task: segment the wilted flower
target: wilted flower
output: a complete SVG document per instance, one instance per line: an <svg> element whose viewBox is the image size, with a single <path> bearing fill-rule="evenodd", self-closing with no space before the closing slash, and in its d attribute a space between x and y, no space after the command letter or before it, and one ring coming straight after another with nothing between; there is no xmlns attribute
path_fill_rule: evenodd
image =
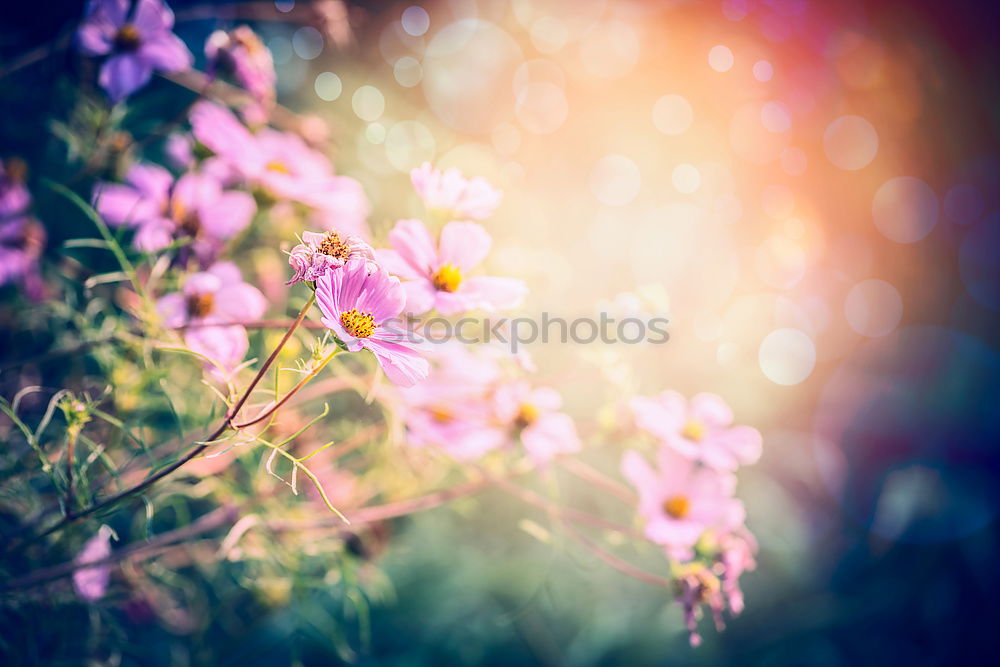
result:
<svg viewBox="0 0 1000 667"><path fill-rule="evenodd" d="M247 90L262 107L269 110L274 103L276 76L273 60L270 52L258 36L249 26L242 25L230 31L217 30L210 35L205 45L205 54L208 60L208 73L211 77L220 71L231 73L238 84Z"/></svg>
<svg viewBox="0 0 1000 667"><path fill-rule="evenodd" d="M175 182L169 172L156 165L134 164L126 174L126 184L99 183L95 189L94 198L96 209L108 223L114 226L128 226L136 230L132 245L143 252L156 252L170 245L176 238L190 237L195 254L204 265L215 257L223 241L230 239L248 226L256 210L256 205L249 193L233 190L224 190L218 179L206 173L189 172Z"/></svg>
<svg viewBox="0 0 1000 667"><path fill-rule="evenodd" d="M741 502L733 497L737 480L734 475L701 466L665 445L661 445L657 453L657 469L653 468L638 452L628 451L622 459L622 473L639 492L639 513L645 521L645 534L651 541L665 546L672 557L682 560L689 559L693 553L692 549L706 529L727 530L740 526L744 518L744 510Z"/></svg>
<svg viewBox="0 0 1000 667"><path fill-rule="evenodd" d="M549 388L532 388L527 381L519 380L500 385L495 391L493 397L495 413L500 422L506 425L521 442L530 458L538 464L544 464L558 455L576 452L582 448L573 420L566 414L560 411L562 400L558 392Z"/></svg>
<svg viewBox="0 0 1000 667"><path fill-rule="evenodd" d="M707 605L711 611L717 628L721 630L723 626L722 613L725 607L725 602L718 577L709 570L704 564L695 562L679 566L675 575L676 599L683 606L685 624L690 634L690 643L693 648L701 644L702 639L697 630L697 625L701 612L701 605Z"/></svg>
<svg viewBox="0 0 1000 667"><path fill-rule="evenodd" d="M98 80L113 102L118 102L148 82L154 70L168 73L186 70L192 65L193 57L182 41L171 31L174 21L173 12L160 0L137 0L130 17L128 0L89 0L84 20L77 32L77 39L82 51L92 56L110 55L101 68Z"/></svg>
<svg viewBox="0 0 1000 667"><path fill-rule="evenodd" d="M387 270L405 280L403 284L407 294L406 310L412 313L421 313L434 309L446 315L480 308L491 311L515 307L528 291L523 281L511 278L467 276L485 259L493 240L481 225L471 222L450 222L442 229L439 242L435 243L424 223L418 220L399 220L388 236L392 249L378 250L377 257Z"/></svg>
<svg viewBox="0 0 1000 667"><path fill-rule="evenodd" d="M434 169L429 163L425 163L420 167L411 171L411 181L416 191L428 209L446 212L456 219L470 218L480 220L490 216L502 200L502 192L494 188L486 179L479 177L466 179L458 169L452 168L442 171Z"/></svg>
<svg viewBox="0 0 1000 667"><path fill-rule="evenodd" d="M107 589L110 577L111 566L107 563L86 568L87 564L100 562L110 557L112 551L111 544L112 531L107 525L102 525L97 534L89 539L75 558L73 563L78 567L73 573L72 581L74 589L79 597L87 602L92 603L103 597Z"/></svg>
<svg viewBox="0 0 1000 667"><path fill-rule="evenodd" d="M370 245L359 236L353 235L342 238L338 232L332 231L321 233L307 231L302 234L302 242L294 247L290 253L289 262L294 271L294 275L285 285L291 285L298 282L315 281L332 269L340 268L350 259L366 260L372 263L374 271L374 251Z"/></svg>
<svg viewBox="0 0 1000 667"><path fill-rule="evenodd" d="M396 318L402 311L406 296L397 278L391 276L383 269L374 269L368 261L354 259L347 262L341 270L328 272L317 280L316 287L317 302L323 314L322 322L335 333L350 351L358 351L363 348L371 351L390 380L402 386L410 386L426 377L429 371L428 362L415 349L409 333L386 326L386 322Z"/></svg>
<svg viewBox="0 0 1000 667"><path fill-rule="evenodd" d="M731 426L734 418L731 410L719 396L705 393L696 395L688 403L678 392L666 391L655 397L635 397L630 404L638 427L649 432L684 456L721 470L734 470L741 464L752 464L760 458L762 447L762 438L758 430L745 426Z"/></svg>
<svg viewBox="0 0 1000 667"><path fill-rule="evenodd" d="M309 147L298 135L265 128L254 134L228 109L212 102L201 101L192 108L190 120L195 138L229 166L237 176L273 199L299 202L310 208L312 222L325 229L367 237L368 231L366 220L370 207L359 182L352 178L335 175L328 158Z"/></svg>
<svg viewBox="0 0 1000 667"><path fill-rule="evenodd" d="M249 345L246 329L237 323L260 318L266 310L267 304L265 298L255 287L243 282L239 269L231 262L219 262L206 271L188 275L180 293L167 294L157 301L157 310L168 328L184 328L184 341L189 349L217 362L222 367L230 369L238 365L246 355Z"/></svg>

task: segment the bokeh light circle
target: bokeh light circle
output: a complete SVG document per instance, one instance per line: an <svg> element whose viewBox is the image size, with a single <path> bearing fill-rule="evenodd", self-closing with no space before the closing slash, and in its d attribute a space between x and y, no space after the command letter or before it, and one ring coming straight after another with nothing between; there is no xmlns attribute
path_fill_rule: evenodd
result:
<svg viewBox="0 0 1000 667"><path fill-rule="evenodd" d="M858 283L849 291L845 301L845 316L850 327L859 334L870 337L878 337L886 335L895 330L901 320L903 312L903 301L897 289L891 284L883 280L869 279Z"/></svg>
<svg viewBox="0 0 1000 667"><path fill-rule="evenodd" d="M870 122L860 116L846 115L838 118L828 125L824 135L824 151L830 162L841 169L850 171L862 169L872 162L878 150L879 143L878 134Z"/></svg>
<svg viewBox="0 0 1000 667"><path fill-rule="evenodd" d="M899 243L911 243L919 241L928 235L937 222L939 205L936 194L925 182L915 177L903 176L890 179L879 188L874 197L872 207L873 218L878 229L886 238Z"/></svg>
<svg viewBox="0 0 1000 667"><path fill-rule="evenodd" d="M321 32L312 26L304 26L297 29L293 35L292 40L292 47L296 55L305 60L312 60L318 57L322 53L324 46L324 39Z"/></svg>
<svg viewBox="0 0 1000 667"><path fill-rule="evenodd" d="M430 17L427 11L421 7L416 5L406 8L403 12L401 18L401 23L404 31L411 36L420 36L426 33L430 25Z"/></svg>
<svg viewBox="0 0 1000 667"><path fill-rule="evenodd" d="M769 380L779 385L790 386L799 384L809 377L815 365L816 351L812 339L803 331L791 328L781 328L770 333L760 344L758 358L760 369Z"/></svg>
<svg viewBox="0 0 1000 667"><path fill-rule="evenodd" d="M430 130L423 124L414 120L405 120L392 125L385 137L385 144L386 158L393 167L399 171L406 173L419 166L424 162L434 161L436 150L436 141Z"/></svg>
<svg viewBox="0 0 1000 667"><path fill-rule="evenodd" d="M317 96L324 101L333 101L339 98L343 89L342 81L337 75L331 72L323 72L317 75L314 84L314 89Z"/></svg>
<svg viewBox="0 0 1000 667"><path fill-rule="evenodd" d="M757 81L764 82L770 81L773 76L773 67L769 61L761 60L755 63L752 69L754 77Z"/></svg>
<svg viewBox="0 0 1000 667"><path fill-rule="evenodd" d="M679 135L685 132L690 126L693 120L693 110L689 102L682 96L675 94L667 94L658 99L654 105L652 112L653 125L661 132L668 135Z"/></svg>
<svg viewBox="0 0 1000 667"><path fill-rule="evenodd" d="M679 192L685 194L691 194L698 190L701 183L701 175L698 169L694 165L684 163L678 165L673 169L671 177L672 183L675 189Z"/></svg>
<svg viewBox="0 0 1000 667"><path fill-rule="evenodd" d="M569 111L568 102L562 89L553 83L543 82L535 82L523 86L517 95L515 109L515 116L524 129L537 134L547 134L555 131L561 127L567 118Z"/></svg>
<svg viewBox="0 0 1000 667"><path fill-rule="evenodd" d="M639 37L635 29L627 22L616 20L611 20L599 24L590 30L580 44L580 57L585 69L594 76L605 79L615 79L623 77L634 68L639 59L640 52Z"/></svg>
<svg viewBox="0 0 1000 667"><path fill-rule="evenodd" d="M708 56L708 62L710 67L717 72L725 72L731 69L734 64L734 56L731 50L726 45L716 45L710 49Z"/></svg>
<svg viewBox="0 0 1000 667"><path fill-rule="evenodd" d="M612 154L604 156L597 161L590 172L590 188L599 201L607 205L619 207L624 206L632 202L638 194L641 186L641 172L634 161L623 155Z"/></svg>
<svg viewBox="0 0 1000 667"><path fill-rule="evenodd" d="M393 67L393 72L395 80L403 87L413 87L419 84L422 78L423 72L422 66L418 60L411 56L404 56L396 61Z"/></svg>
<svg viewBox="0 0 1000 667"><path fill-rule="evenodd" d="M363 120L371 122L379 119L385 111L385 98L379 89L371 85L363 85L357 89L352 97L352 107L356 115Z"/></svg>

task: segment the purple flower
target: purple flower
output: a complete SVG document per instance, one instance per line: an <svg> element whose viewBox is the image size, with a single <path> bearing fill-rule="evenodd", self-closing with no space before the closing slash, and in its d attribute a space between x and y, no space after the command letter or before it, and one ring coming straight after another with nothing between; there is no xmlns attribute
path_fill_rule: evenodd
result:
<svg viewBox="0 0 1000 667"><path fill-rule="evenodd" d="M249 193L233 190L224 190L218 179L206 173L190 172L182 176L175 182L167 170L156 165L134 164L126 174L126 184L99 183L95 188L94 200L97 211L110 225L131 227L136 230L132 245L144 252L155 252L166 248L177 238L190 237L194 252L204 266L212 261L225 241L233 237L248 226L256 210L256 205Z"/></svg>
<svg viewBox="0 0 1000 667"><path fill-rule="evenodd" d="M740 527L746 515L742 503L733 497L737 480L731 473L718 471L705 467L678 453L667 445L661 445L657 453L657 468L653 468L637 451L626 452L622 462L622 473L639 492L639 513L646 522L645 531L646 537L654 542L665 546L672 557L685 560L693 556L693 547L707 530L728 530Z"/></svg>
<svg viewBox="0 0 1000 667"><path fill-rule="evenodd" d="M9 160L6 166L0 161L0 286L11 283L19 283L29 297L36 300L43 298L44 288L38 269L38 262L45 244L46 235L43 226L30 216L31 196L25 185L26 167L20 160Z"/></svg>
<svg viewBox="0 0 1000 667"><path fill-rule="evenodd" d="M373 248L359 236L353 235L342 238L338 232L332 231L321 233L307 231L302 234L302 243L294 247L290 253L289 262L295 273L286 285L307 281L314 281L333 269L342 267L348 260L354 259L367 260L372 264L372 271L376 268Z"/></svg>
<svg viewBox="0 0 1000 667"><path fill-rule="evenodd" d="M74 560L77 567L72 578L74 589L79 597L89 603L95 602L104 596L109 583L111 567L109 563L86 567L90 563L96 563L111 557L111 541L112 531L107 525L102 525L97 534L90 538L85 544Z"/></svg>
<svg viewBox="0 0 1000 667"><path fill-rule="evenodd" d="M258 319L265 313L267 304L263 294L253 286L243 282L239 269L231 262L219 262L206 271L188 275L181 292L164 295L157 301L157 310L167 327L176 328L185 327L184 340L189 349L216 362L225 369L232 369L241 363L249 347L246 329L237 323Z"/></svg>
<svg viewBox="0 0 1000 667"><path fill-rule="evenodd" d="M496 189L487 181L480 177L469 179L464 178L458 169L452 168L442 171L433 169L429 163L424 163L421 167L411 171L411 181L415 189L427 208L431 210L443 211L458 219L469 218L480 220L490 216L502 200L502 192Z"/></svg>
<svg viewBox="0 0 1000 667"><path fill-rule="evenodd" d="M146 84L155 70L168 73L181 71L192 67L193 56L181 40L171 32L174 21L173 12L160 0L138 0L129 16L129 0L90 0L83 22L77 32L77 39L81 50L88 55L110 55L101 68L98 80L113 102L118 102Z"/></svg>
<svg viewBox="0 0 1000 667"><path fill-rule="evenodd" d="M349 260L341 270L326 273L316 283L317 302L323 314L322 322L335 333L350 351L358 351L364 347L372 352L391 381L402 386L410 386L427 377L429 370L429 362L418 354L407 333L387 326L387 322L399 316L407 297L397 278L389 276L383 269L375 269L365 260Z"/></svg>
<svg viewBox="0 0 1000 667"><path fill-rule="evenodd" d="M369 233L366 220L370 207L360 183L352 178L335 175L329 160L322 154L311 148L297 135L268 128L252 133L229 109L208 101L201 101L194 106L190 115L193 134L200 143L209 149L241 179L274 200L299 202L309 208L312 223L325 229L368 238Z"/></svg>
<svg viewBox="0 0 1000 667"><path fill-rule="evenodd" d="M229 72L240 86L246 89L261 107L269 109L274 105L276 76L272 55L254 31L246 25L242 25L229 32L218 30L211 34L205 44L205 54L208 59L208 74L213 77L219 71Z"/></svg>
<svg viewBox="0 0 1000 667"><path fill-rule="evenodd" d="M442 228L439 241L435 242L424 224L418 220L400 220L388 235L392 249L380 249L377 254L378 260L392 273L406 280L403 284L407 294L407 312L421 313L434 309L445 315L481 308L490 311L515 307L528 291L523 281L511 278L479 276L468 277L468 273L484 261L493 240L481 225L471 222L450 222Z"/></svg>
<svg viewBox="0 0 1000 667"><path fill-rule="evenodd" d="M732 426L734 418L732 411L722 398L713 394L703 393L696 395L688 402L675 391L665 391L654 397L635 397L630 404L637 426L653 435L684 456L720 470L734 470L741 464L752 464L760 458L762 449L762 438L757 430L747 426Z"/></svg>

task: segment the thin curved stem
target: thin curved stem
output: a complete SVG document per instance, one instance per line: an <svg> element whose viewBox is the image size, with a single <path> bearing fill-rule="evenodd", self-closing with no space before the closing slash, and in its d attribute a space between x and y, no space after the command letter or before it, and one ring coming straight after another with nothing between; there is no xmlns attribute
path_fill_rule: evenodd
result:
<svg viewBox="0 0 1000 667"><path fill-rule="evenodd" d="M16 548L20 549L53 533L78 520L98 512L124 499L140 493L182 467L207 449L210 443L217 439L226 431L233 427L232 421L240 409L244 406L253 390L257 386L284 346L305 317L315 300L315 293L310 298L300 311L296 319L233 406L228 410L225 418L215 431L181 458L147 477L143 481L76 512L69 511L62 519L40 533L20 543Z"/></svg>
<svg viewBox="0 0 1000 667"><path fill-rule="evenodd" d="M340 348L334 348L334 350L329 354L311 371L304 377L287 393L282 398L275 402L256 417L246 422L231 425L235 429L240 430L258 423L266 419L279 409L312 379L340 352Z"/></svg>

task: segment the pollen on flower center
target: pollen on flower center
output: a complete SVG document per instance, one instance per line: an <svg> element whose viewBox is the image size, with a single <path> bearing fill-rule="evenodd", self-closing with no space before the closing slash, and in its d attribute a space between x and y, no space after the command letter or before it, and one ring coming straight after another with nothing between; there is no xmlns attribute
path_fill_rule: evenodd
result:
<svg viewBox="0 0 1000 667"><path fill-rule="evenodd" d="M444 264L434 273L431 279L435 288L440 291L451 292L455 292L461 284L463 278L460 269L456 266L452 264Z"/></svg>
<svg viewBox="0 0 1000 667"><path fill-rule="evenodd" d="M700 422L692 420L686 423L682 431L681 435L685 438L692 441L697 442L701 441L705 434L705 426Z"/></svg>
<svg viewBox="0 0 1000 667"><path fill-rule="evenodd" d="M516 427L524 429L534 423L539 418L539 411L537 407L529 403L525 403L520 406L514 421Z"/></svg>
<svg viewBox="0 0 1000 667"><path fill-rule="evenodd" d="M352 336L359 338L366 338L371 336L377 326L371 313L361 313L355 308L341 314L340 321L345 330Z"/></svg>
<svg viewBox="0 0 1000 667"><path fill-rule="evenodd" d="M681 495L677 495L665 500L662 507L665 513L669 516L675 519L682 519L686 517L690 510L690 502L688 498Z"/></svg>
<svg viewBox="0 0 1000 667"><path fill-rule="evenodd" d="M204 317L211 313L214 307L214 294L207 292L193 294L187 298L187 304L189 316L199 318Z"/></svg>
<svg viewBox="0 0 1000 667"><path fill-rule="evenodd" d="M335 231L331 231L327 235L325 239L318 245L317 250L323 254L340 259L345 260L350 256L351 250L350 245L342 240L339 234Z"/></svg>
<svg viewBox="0 0 1000 667"><path fill-rule="evenodd" d="M114 39L114 43L117 48L122 51L134 51L138 49L141 44L141 36L137 28L132 23L126 23L116 33Z"/></svg>
<svg viewBox="0 0 1000 667"><path fill-rule="evenodd" d="M265 168L269 171L286 174L290 174L291 170L283 163L276 160L272 160L266 164Z"/></svg>

